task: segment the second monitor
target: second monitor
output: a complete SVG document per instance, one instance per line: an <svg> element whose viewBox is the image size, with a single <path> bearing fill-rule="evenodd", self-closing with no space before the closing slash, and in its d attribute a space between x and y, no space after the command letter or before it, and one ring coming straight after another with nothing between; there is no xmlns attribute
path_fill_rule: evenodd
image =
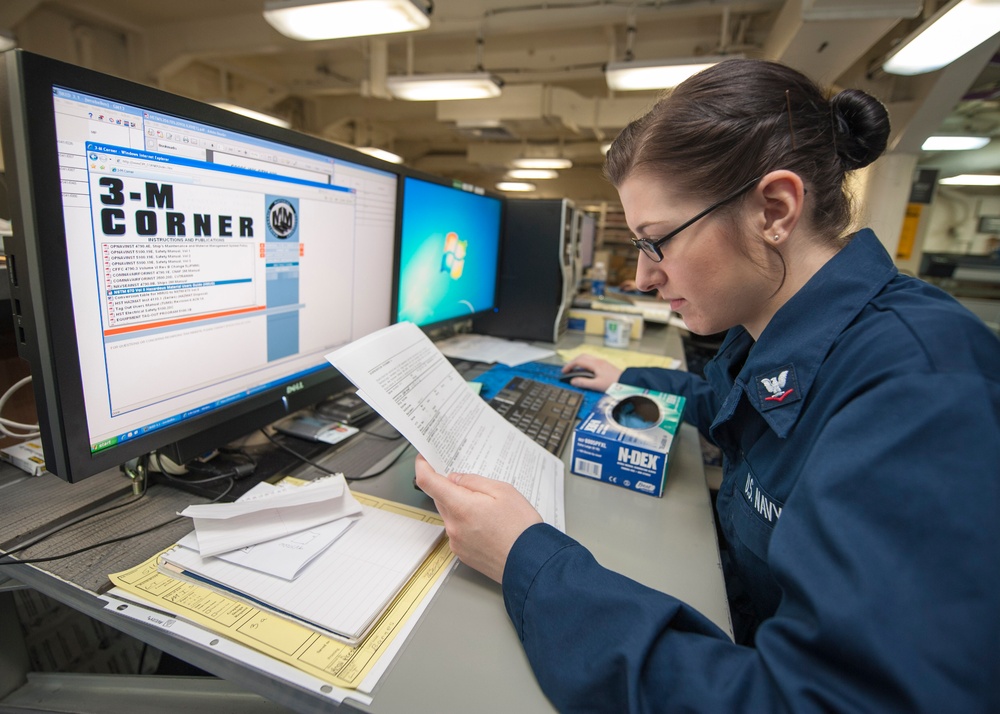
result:
<svg viewBox="0 0 1000 714"><path fill-rule="evenodd" d="M396 293L394 301L396 321L410 321L422 327L435 326L468 318L495 308L499 265L502 216L502 200L479 190L470 190L450 184L409 176L404 179L400 239L398 247Z"/></svg>

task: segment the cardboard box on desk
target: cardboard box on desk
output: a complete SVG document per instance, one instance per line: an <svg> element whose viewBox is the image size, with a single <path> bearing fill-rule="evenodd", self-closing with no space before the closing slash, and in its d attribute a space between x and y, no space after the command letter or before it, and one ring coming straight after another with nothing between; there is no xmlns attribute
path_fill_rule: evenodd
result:
<svg viewBox="0 0 1000 714"><path fill-rule="evenodd" d="M46 473L45 461L41 443L37 440L31 440L0 449L0 459L6 461L33 476L39 476Z"/></svg>
<svg viewBox="0 0 1000 714"><path fill-rule="evenodd" d="M571 472L658 497L662 495L669 465L669 457L680 424L685 397L616 383L610 387L591 412L574 431L571 461Z"/></svg>
<svg viewBox="0 0 1000 714"><path fill-rule="evenodd" d="M641 315L614 311L606 311L578 308L573 308L567 312L567 329L573 331L580 331L586 334L605 335L605 318L609 317L629 319L631 323L630 330L630 339L641 340L644 332L644 321Z"/></svg>

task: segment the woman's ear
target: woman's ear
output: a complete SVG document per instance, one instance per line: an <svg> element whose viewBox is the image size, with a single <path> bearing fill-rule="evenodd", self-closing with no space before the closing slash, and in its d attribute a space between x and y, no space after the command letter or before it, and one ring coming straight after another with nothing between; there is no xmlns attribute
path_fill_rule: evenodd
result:
<svg viewBox="0 0 1000 714"><path fill-rule="evenodd" d="M796 227L802 215L805 190L801 178L793 172L786 170L777 170L767 174L761 179L758 190L763 202L763 210L760 220L761 230L766 241L774 245L781 245Z"/></svg>

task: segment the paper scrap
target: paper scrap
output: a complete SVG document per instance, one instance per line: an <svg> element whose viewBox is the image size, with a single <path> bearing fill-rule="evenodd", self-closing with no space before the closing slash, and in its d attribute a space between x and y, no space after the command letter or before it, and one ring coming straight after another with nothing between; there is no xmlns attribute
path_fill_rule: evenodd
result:
<svg viewBox="0 0 1000 714"><path fill-rule="evenodd" d="M441 352L448 357L486 363L499 363L514 366L546 358L555 354L554 350L531 345L525 342L509 340L491 336L465 333L437 342L436 345Z"/></svg>
<svg viewBox="0 0 1000 714"><path fill-rule="evenodd" d="M353 499L344 499L345 493L349 493L342 475L320 479L301 487L286 489L268 497L245 499L227 504L207 504L190 506L179 514L193 519L201 556L211 556L233 551L286 536L361 512L361 506Z"/></svg>
<svg viewBox="0 0 1000 714"><path fill-rule="evenodd" d="M618 348L609 348L597 345L583 345L576 348L558 351L559 356L566 362L570 362L581 354L590 354L605 360L622 369L626 369L630 367L660 367L670 369L679 369L683 364L681 360L667 356L622 349Z"/></svg>

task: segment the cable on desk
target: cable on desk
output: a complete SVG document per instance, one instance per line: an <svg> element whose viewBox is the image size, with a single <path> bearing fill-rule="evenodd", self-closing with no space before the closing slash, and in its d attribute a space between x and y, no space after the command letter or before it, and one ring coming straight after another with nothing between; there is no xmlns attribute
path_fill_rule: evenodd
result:
<svg viewBox="0 0 1000 714"><path fill-rule="evenodd" d="M28 440L39 437L40 433L38 424L26 424L14 421L0 416L0 432L10 437ZM32 377L30 375L21 379L4 392L0 397L0 413L2 413L3 408L11 397L18 389L32 381ZM18 429L25 430L24 432L12 431L12 429Z"/></svg>
<svg viewBox="0 0 1000 714"><path fill-rule="evenodd" d="M131 539L148 533L171 524L185 518L185 516L177 516L142 530L96 543L59 555L27 559L10 559L11 555L39 542L40 538L26 545L22 545L16 550L0 554L0 566L9 565L23 565L49 562L77 555L97 548ZM85 519L104 513L127 504L119 504L119 505L94 514L89 514L85 517L43 535L47 538L56 532ZM226 497L235 486L235 477L230 476L230 483L224 491L209 503L214 503ZM142 496L140 495L127 503L134 503Z"/></svg>
<svg viewBox="0 0 1000 714"><path fill-rule="evenodd" d="M340 472L332 470L312 460L297 452L290 447L278 441L264 429L260 429L261 433L272 443L304 463L330 475L343 475L346 481L352 481L365 480L382 474L395 464L407 449L402 449L388 464L378 471L359 476L349 476Z"/></svg>
<svg viewBox="0 0 1000 714"><path fill-rule="evenodd" d="M109 507L98 511L83 514L61 525L37 535L15 548L5 552L5 556L16 554L68 528L81 523L85 521L133 504L145 496L147 482L143 478L141 490L127 501Z"/></svg>
<svg viewBox="0 0 1000 714"><path fill-rule="evenodd" d="M341 472L334 471L306 457L285 444L280 442L267 432L265 428L261 428L260 433L264 435L270 442L299 460L330 475L336 475Z"/></svg>
<svg viewBox="0 0 1000 714"><path fill-rule="evenodd" d="M237 479L252 474L256 467L256 461L248 455L240 451L226 453L237 454L245 459L244 463L235 464L227 470L223 471L196 461L186 463L185 467L189 473L197 474L209 474L202 478L192 479L170 473L162 464L159 452L152 452L152 460L156 465L159 474L169 481L181 484L204 484L229 479Z"/></svg>

